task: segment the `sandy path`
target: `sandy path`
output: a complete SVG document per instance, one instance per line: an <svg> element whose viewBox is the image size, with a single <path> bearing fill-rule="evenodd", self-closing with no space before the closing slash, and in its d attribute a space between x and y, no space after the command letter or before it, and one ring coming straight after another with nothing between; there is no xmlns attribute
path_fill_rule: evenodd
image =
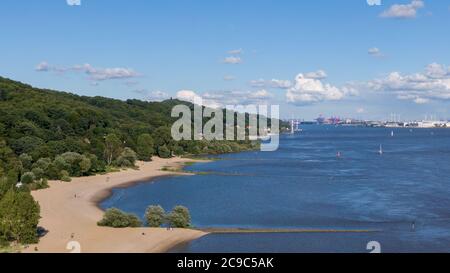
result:
<svg viewBox="0 0 450 273"><path fill-rule="evenodd" d="M145 228L133 228L117 229L102 227L98 227L96 223L102 218L103 212L95 203L109 194L112 188L130 185L134 182L171 174L160 170L165 166L175 166L193 160L180 158L164 159L155 158L153 162L138 162L139 170L130 170L114 173L89 177L75 178L72 182L68 183L53 181L49 182L50 188L31 193L41 206L41 218L39 225L50 231L47 235L40 240L39 244L29 246L24 252L64 253L71 252L65 248L70 241L80 242L81 252L94 253L107 253L128 252L132 253L155 252L164 252L176 245L196 239L206 234L200 231L184 229L176 229L170 232L165 229ZM39 251L34 251L36 246Z"/></svg>

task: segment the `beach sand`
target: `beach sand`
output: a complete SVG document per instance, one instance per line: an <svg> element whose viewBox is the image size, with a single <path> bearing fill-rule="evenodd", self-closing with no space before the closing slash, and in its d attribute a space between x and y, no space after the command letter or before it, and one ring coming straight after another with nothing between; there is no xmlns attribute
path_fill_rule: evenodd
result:
<svg viewBox="0 0 450 273"><path fill-rule="evenodd" d="M113 173L88 177L74 178L70 183L55 181L49 181L50 188L32 192L33 197L39 202L41 209L41 219L39 225L50 231L40 241L37 245L31 245L22 252L37 253L68 253L72 251L67 249L69 241L79 242L82 253L154 253L165 252L175 246L204 236L206 233L200 231L187 229L175 229L170 231L163 228L131 228L117 229L97 226L97 222L102 219L103 211L97 206L98 202L110 195L113 188L129 186L137 182L149 180L156 177L171 175L187 175L180 173L161 171L163 167L168 166L172 168L195 160L180 158L165 159L156 158L151 162L138 162L139 170L129 170Z"/></svg>

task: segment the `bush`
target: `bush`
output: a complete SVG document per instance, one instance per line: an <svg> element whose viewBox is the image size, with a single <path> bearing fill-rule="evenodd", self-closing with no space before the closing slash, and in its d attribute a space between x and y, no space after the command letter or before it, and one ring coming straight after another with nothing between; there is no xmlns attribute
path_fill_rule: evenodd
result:
<svg viewBox="0 0 450 273"><path fill-rule="evenodd" d="M141 227L142 223L136 215L132 214L128 214L120 210L115 208L107 209L102 220L98 222L99 227L100 226L104 226L116 228L137 227Z"/></svg>
<svg viewBox="0 0 450 273"><path fill-rule="evenodd" d="M137 156L135 152L131 149L127 147L123 151L120 155L115 162L115 165L119 167L134 167L137 159Z"/></svg>
<svg viewBox="0 0 450 273"><path fill-rule="evenodd" d="M160 206L149 206L146 211L145 216L147 223L148 227L159 227L164 223L165 219L165 210Z"/></svg>
<svg viewBox="0 0 450 273"><path fill-rule="evenodd" d="M40 159L32 165L32 169L35 168L39 168L43 170L45 172L47 172L47 168L48 170L50 163L51 165L51 160L48 158L42 158Z"/></svg>
<svg viewBox="0 0 450 273"><path fill-rule="evenodd" d="M62 170L60 173L60 180L66 182L71 182L72 179L71 178L69 174L66 170Z"/></svg>
<svg viewBox="0 0 450 273"><path fill-rule="evenodd" d="M35 173L29 172L27 172L23 174L21 178L21 182L24 184L30 184L34 182L36 178L34 174Z"/></svg>
<svg viewBox="0 0 450 273"><path fill-rule="evenodd" d="M189 210L186 207L182 206L176 206L168 216L168 220L170 225L173 227L182 228L187 228L191 226L191 218Z"/></svg>
<svg viewBox="0 0 450 273"><path fill-rule="evenodd" d="M33 168L31 172L34 174L36 180L37 179L42 179L44 176L44 171L40 168L36 167L38 168Z"/></svg>
<svg viewBox="0 0 450 273"><path fill-rule="evenodd" d="M158 154L160 158L169 158L171 157L171 153L169 149L165 146L160 146L158 149Z"/></svg>

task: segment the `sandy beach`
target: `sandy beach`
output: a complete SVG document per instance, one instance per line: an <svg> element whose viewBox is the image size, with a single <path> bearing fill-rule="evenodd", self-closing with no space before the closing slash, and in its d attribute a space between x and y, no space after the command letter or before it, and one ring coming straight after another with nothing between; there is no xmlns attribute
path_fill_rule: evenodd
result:
<svg viewBox="0 0 450 273"><path fill-rule="evenodd" d="M154 158L153 162L138 162L139 170L129 170L113 173L88 177L74 178L70 183L55 181L49 181L50 188L32 192L33 197L39 202L41 209L41 219L39 225L49 231L47 235L43 237L37 245L31 245L22 252L33 253L69 253L68 242L79 242L82 253L153 253L164 252L179 244L188 242L207 234L198 230L176 229L169 231L163 228L131 228L117 229L97 226L97 222L103 217L103 211L96 205L99 201L107 197L113 188L131 186L129 185L161 176L174 175L187 175L173 172L160 171L165 165L172 168L194 160L181 158L164 159Z"/></svg>

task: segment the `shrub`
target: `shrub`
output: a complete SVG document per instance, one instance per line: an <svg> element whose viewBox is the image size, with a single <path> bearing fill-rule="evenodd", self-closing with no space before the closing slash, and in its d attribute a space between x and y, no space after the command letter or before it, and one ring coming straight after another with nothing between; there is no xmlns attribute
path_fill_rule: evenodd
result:
<svg viewBox="0 0 450 273"><path fill-rule="evenodd" d="M159 227L164 223L165 219L165 210L160 206L149 206L146 211L145 216L147 223L148 226L153 227Z"/></svg>
<svg viewBox="0 0 450 273"><path fill-rule="evenodd" d="M137 155L136 154L132 149L127 147L123 151L120 155L115 162L115 165L119 167L131 167L135 166L135 163L137 159Z"/></svg>
<svg viewBox="0 0 450 273"><path fill-rule="evenodd" d="M21 182L24 184L30 184L34 182L36 178L34 174L31 172L27 172L23 174L21 178Z"/></svg>
<svg viewBox="0 0 450 273"><path fill-rule="evenodd" d="M33 168L31 172L34 174L35 178L36 179L40 179L44 177L44 170L40 169L42 168L35 167L37 168Z"/></svg>
<svg viewBox="0 0 450 273"><path fill-rule="evenodd" d="M181 228L187 228L191 226L191 218L189 210L185 207L181 206L176 206L168 216L168 220L170 225L174 227Z"/></svg>
<svg viewBox="0 0 450 273"><path fill-rule="evenodd" d="M51 165L51 160L48 158L42 158L40 159L32 165L32 168L40 168L45 172L47 172L47 168L48 170L50 163Z"/></svg>
<svg viewBox="0 0 450 273"><path fill-rule="evenodd" d="M141 227L142 225L141 221L139 219L136 215L126 213L120 210L115 208L107 209L105 213L102 220L98 222L99 227L100 226L104 226L116 228L135 227Z"/></svg>
<svg viewBox="0 0 450 273"><path fill-rule="evenodd" d="M165 146L160 146L158 149L158 154L160 158L169 158L171 157L171 153L169 149Z"/></svg>
<svg viewBox="0 0 450 273"><path fill-rule="evenodd" d="M62 170L60 173L60 180L64 181L65 182L71 182L71 178L69 173L65 170Z"/></svg>

